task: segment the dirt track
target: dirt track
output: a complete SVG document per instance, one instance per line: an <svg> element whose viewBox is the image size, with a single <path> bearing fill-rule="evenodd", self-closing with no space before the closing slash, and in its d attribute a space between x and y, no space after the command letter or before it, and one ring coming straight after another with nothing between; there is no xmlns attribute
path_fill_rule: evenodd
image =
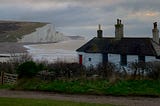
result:
<svg viewBox="0 0 160 106"><path fill-rule="evenodd" d="M73 95L65 94L61 94L46 92L40 92L24 91L18 91L4 90L0 90L0 97L4 97L19 98L31 98L42 99L46 99L63 100L79 102L83 102L96 103L107 103L119 105L132 106L160 106L160 98L155 98L139 97L121 97L105 96L101 96L85 95Z"/></svg>

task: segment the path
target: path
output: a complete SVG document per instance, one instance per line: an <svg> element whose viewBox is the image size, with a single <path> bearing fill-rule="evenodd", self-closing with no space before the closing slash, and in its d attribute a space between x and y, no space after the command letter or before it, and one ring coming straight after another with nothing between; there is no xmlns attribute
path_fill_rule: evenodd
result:
<svg viewBox="0 0 160 106"><path fill-rule="evenodd" d="M62 100L73 101L77 102L81 102L98 103L106 103L119 105L132 106L159 106L160 104L160 98L156 98L140 97L121 97L105 96L101 96L85 95L73 95L65 94L61 94L46 92L41 92L25 91L18 91L4 90L0 90L0 97L4 97L19 98L30 98L41 99L45 99Z"/></svg>

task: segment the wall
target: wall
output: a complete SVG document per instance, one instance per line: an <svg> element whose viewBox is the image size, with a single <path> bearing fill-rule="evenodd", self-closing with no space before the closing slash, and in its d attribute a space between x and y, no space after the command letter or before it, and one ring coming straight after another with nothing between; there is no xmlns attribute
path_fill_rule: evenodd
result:
<svg viewBox="0 0 160 106"><path fill-rule="evenodd" d="M0 57L0 62L5 62L9 61L10 57Z"/></svg>
<svg viewBox="0 0 160 106"><path fill-rule="evenodd" d="M115 64L117 66L121 65L120 64L120 55L118 54L108 54L108 58L109 62L111 62ZM138 56L136 55L127 55L127 63L138 62ZM145 56L146 63L147 62L160 61L160 59L156 59L155 56Z"/></svg>
<svg viewBox="0 0 160 106"><path fill-rule="evenodd" d="M92 66L96 67L98 64L102 63L103 58L102 54L98 53L90 53L78 52L78 55L82 55L83 56L82 60L83 58L82 64L86 66L87 67ZM118 54L108 54L108 61L115 64L115 65L119 67L120 65L120 55ZM127 63L138 62L138 56L136 55L127 55ZM145 56L146 62L160 61L160 59L157 59L153 56ZM89 58L91 58L91 61L89 61Z"/></svg>
<svg viewBox="0 0 160 106"><path fill-rule="evenodd" d="M108 61L115 64L115 65L119 65L120 61L120 55L118 54L108 54Z"/></svg>
<svg viewBox="0 0 160 106"><path fill-rule="evenodd" d="M146 56L146 62L156 61L160 61L160 59L157 59L153 56Z"/></svg>
<svg viewBox="0 0 160 106"><path fill-rule="evenodd" d="M95 67L99 64L102 63L102 54L98 53L89 53L79 52L78 55L82 55L83 56L82 59L82 64L86 66L87 67L91 67L91 66ZM89 57L91 60L92 61L89 61Z"/></svg>
<svg viewBox="0 0 160 106"><path fill-rule="evenodd" d="M56 31L52 24L47 24L44 26L36 29L36 31L30 34L24 35L22 39L19 39L18 43L19 42L30 42L34 43L41 42L57 42L63 40L64 36L63 38L63 34Z"/></svg>
<svg viewBox="0 0 160 106"><path fill-rule="evenodd" d="M7 53L5 54L0 54L0 62L9 62L7 61L11 62L13 60L14 61L26 55L29 55L26 53Z"/></svg>

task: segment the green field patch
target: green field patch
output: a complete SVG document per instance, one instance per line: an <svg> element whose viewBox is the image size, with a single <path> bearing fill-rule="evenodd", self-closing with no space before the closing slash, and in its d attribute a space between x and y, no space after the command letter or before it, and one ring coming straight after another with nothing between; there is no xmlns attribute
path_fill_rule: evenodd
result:
<svg viewBox="0 0 160 106"><path fill-rule="evenodd" d="M104 104L88 103L77 102L65 101L52 100L46 99L30 99L14 98L0 98L0 106L114 106L116 105Z"/></svg>
<svg viewBox="0 0 160 106"><path fill-rule="evenodd" d="M120 80L113 83L108 82L110 81L104 80L57 80L51 81L49 82L36 79L24 80L24 79L20 81L19 82L15 87L14 89L21 90L28 90L45 91L56 92L74 94L86 94L111 95L120 96L118 95L125 96L160 96L160 81L158 80Z"/></svg>

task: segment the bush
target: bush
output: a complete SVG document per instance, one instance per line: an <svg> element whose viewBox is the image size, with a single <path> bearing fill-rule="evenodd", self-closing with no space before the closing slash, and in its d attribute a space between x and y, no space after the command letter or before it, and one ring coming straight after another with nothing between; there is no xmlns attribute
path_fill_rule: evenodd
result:
<svg viewBox="0 0 160 106"><path fill-rule="evenodd" d="M97 69L97 70L99 73L99 75L106 79L110 79L112 76L113 78L113 76L115 73L115 65L112 63L106 63L104 64L99 64L99 65Z"/></svg>
<svg viewBox="0 0 160 106"><path fill-rule="evenodd" d="M29 62L25 62L20 65L19 66L17 70L17 72L19 76L19 78L25 77L30 78L36 75L38 71L39 71L37 66L35 62L31 61L27 61Z"/></svg>
<svg viewBox="0 0 160 106"><path fill-rule="evenodd" d="M145 62L134 62L130 64L129 67L129 69L130 67L132 71L131 76L132 79L143 79L145 77L145 73L147 73L150 69L150 64Z"/></svg>
<svg viewBox="0 0 160 106"><path fill-rule="evenodd" d="M150 70L148 70L147 75L150 79L159 80L160 78L160 62L153 62L151 63L150 64Z"/></svg>
<svg viewBox="0 0 160 106"><path fill-rule="evenodd" d="M132 79L146 79L147 78L155 80L159 80L160 78L160 62L156 61L154 62L144 62L146 63L142 62L137 62L131 63L129 67L131 68L133 72L131 74Z"/></svg>
<svg viewBox="0 0 160 106"><path fill-rule="evenodd" d="M27 61L32 61L33 60L31 56L27 54L23 54L19 56L15 56L17 55L13 53L11 53L11 57L8 61L4 62L0 62L0 71L6 72L9 73L14 73L15 74L17 69L19 65Z"/></svg>
<svg viewBox="0 0 160 106"><path fill-rule="evenodd" d="M49 71L50 72L54 72L55 73L55 77L71 78L80 77L84 75L84 67L83 66L78 64L79 63L70 63L59 62L52 64L48 64L47 68Z"/></svg>

